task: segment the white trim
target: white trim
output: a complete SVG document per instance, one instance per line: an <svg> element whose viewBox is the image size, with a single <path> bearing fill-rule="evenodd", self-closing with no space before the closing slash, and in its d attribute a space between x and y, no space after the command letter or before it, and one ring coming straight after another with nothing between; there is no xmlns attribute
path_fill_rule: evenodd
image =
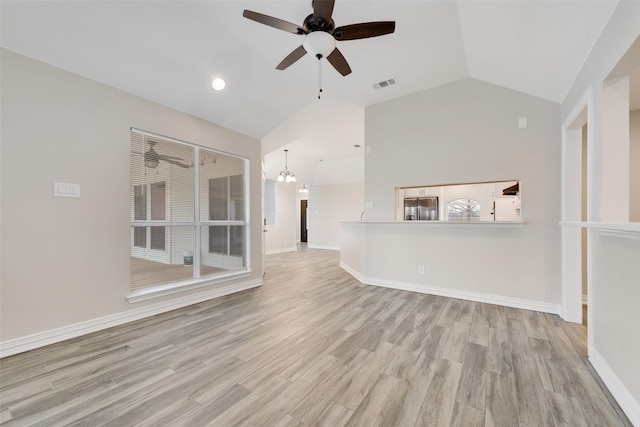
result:
<svg viewBox="0 0 640 427"><path fill-rule="evenodd" d="M244 213L245 230L244 234L245 242L245 247L244 251L245 263L246 268L250 268L251 264L251 231L252 227L251 220L251 201L250 203L251 195L251 177L250 175L251 163L249 159L240 157L242 162L243 180L243 187L244 209L245 215ZM262 226L260 226L261 230ZM262 266L264 266L263 262Z"/></svg>
<svg viewBox="0 0 640 427"><path fill-rule="evenodd" d="M636 426L640 426L640 403L635 400L631 392L627 389L622 381L618 377L605 360L596 350L592 348L590 353L589 360L594 368L632 424Z"/></svg>
<svg viewBox="0 0 640 427"><path fill-rule="evenodd" d="M201 247L201 229L202 225L200 223L199 227L194 225L192 229L193 247L193 254L194 256L192 260L193 266L193 277L200 278L201 276L202 251L196 249ZM194 145L194 176L198 178L194 180L193 196L194 198L194 212L200 212L200 154L200 147ZM129 302L133 302L130 295L128 298Z"/></svg>
<svg viewBox="0 0 640 427"><path fill-rule="evenodd" d="M588 295L582 295L582 305L588 305Z"/></svg>
<svg viewBox="0 0 640 427"><path fill-rule="evenodd" d="M575 104L572 110L565 119L563 123L563 131L566 130L572 129L575 127L572 127L574 123L579 117L582 113L585 108L587 109L587 117L580 121L589 122L591 117L589 113L589 106L593 104L592 100L591 91L591 85L585 91L580 98Z"/></svg>
<svg viewBox="0 0 640 427"><path fill-rule="evenodd" d="M240 155L210 147L181 140L167 136L147 131L139 129L134 127L130 127L130 131L137 133L144 136L154 138L163 139L169 142L176 143L182 145L193 146L197 146L206 150L236 158L248 160L248 159Z"/></svg>
<svg viewBox="0 0 640 427"><path fill-rule="evenodd" d="M262 285L262 279L260 278L230 285L222 288L214 289L154 304L136 308L125 312L110 315L58 328L11 340L0 342L0 358L6 357L94 332L170 311L212 299L257 287Z"/></svg>
<svg viewBox="0 0 640 427"><path fill-rule="evenodd" d="M179 282L174 282L166 284L134 290L126 297L130 304L151 299L200 288L237 279L248 277L252 274L252 270L248 269L243 269L219 274L214 277L202 278Z"/></svg>
<svg viewBox="0 0 640 427"><path fill-rule="evenodd" d="M417 226L438 227L455 227L478 228L491 228L495 227L500 228L522 228L526 222L522 221L443 221L432 221L427 220L423 221L340 221L341 223L350 224L355 224L381 226L408 226L413 227Z"/></svg>
<svg viewBox="0 0 640 427"><path fill-rule="evenodd" d="M290 247L288 248L276 249L268 251L265 252L265 255L270 255L282 253L293 252L297 251L299 249L296 247Z"/></svg>
<svg viewBox="0 0 640 427"><path fill-rule="evenodd" d="M640 240L640 223L619 223L597 222L572 222L563 221L559 223L563 227L576 227L590 229L595 229L599 230L602 236L621 238L636 240Z"/></svg>
<svg viewBox="0 0 640 427"><path fill-rule="evenodd" d="M592 90L590 85L576 103L562 124L561 147L561 221L573 221L582 219L580 215L582 203L582 155L577 158L578 153L582 154L582 142L576 146L576 131L583 135L581 130L585 124L593 124L593 99ZM567 229L562 229L561 236L562 291L561 308L560 314L563 320L578 323L582 322L582 312L581 299L583 282L582 271L582 235ZM587 180L586 185L587 195L587 219L593 218L593 178L592 173L594 162L593 126L589 125L587 129ZM591 239L587 236L586 261L587 265L586 280L587 284L591 284L591 258L592 254ZM588 342L592 341L592 328L588 328Z"/></svg>
<svg viewBox="0 0 640 427"><path fill-rule="evenodd" d="M478 302L542 312L554 314L560 314L560 305L551 303L503 296L441 287L369 277L363 275L347 265L341 262L339 266L364 284L408 291L435 295Z"/></svg>
<svg viewBox="0 0 640 427"><path fill-rule="evenodd" d="M343 262L340 262L339 266L355 278L360 282L364 284L367 280L367 278L359 272L354 269Z"/></svg>
<svg viewBox="0 0 640 427"><path fill-rule="evenodd" d="M605 229L600 229L600 235L608 237L621 238L635 240L640 240L640 232L634 231L623 230Z"/></svg>
<svg viewBox="0 0 640 427"><path fill-rule="evenodd" d="M584 228L606 230L621 231L625 231L631 233L640 233L640 223L625 223L597 222L581 222L563 221L559 224L564 227L579 227Z"/></svg>
<svg viewBox="0 0 640 427"><path fill-rule="evenodd" d="M330 250L339 251L342 249L338 246L328 246L314 245L310 245L308 244L308 248L317 249Z"/></svg>

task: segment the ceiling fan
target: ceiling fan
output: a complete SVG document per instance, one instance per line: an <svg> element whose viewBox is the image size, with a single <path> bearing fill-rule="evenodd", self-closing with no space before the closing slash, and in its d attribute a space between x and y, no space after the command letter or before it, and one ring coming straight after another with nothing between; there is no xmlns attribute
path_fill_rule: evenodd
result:
<svg viewBox="0 0 640 427"><path fill-rule="evenodd" d="M302 45L295 49L279 63L275 69L284 70L308 53L319 59L325 57L334 68L345 77L353 71L342 54L336 46L336 41L346 41L374 37L393 33L395 29L395 21L387 21L360 23L336 27L332 17L335 0L312 0L313 13L307 16L301 26L270 16L244 9L243 15L244 17L269 26L298 35L304 35L305 38Z"/></svg>
<svg viewBox="0 0 640 427"><path fill-rule="evenodd" d="M147 141L150 147L148 151L144 153L144 158L145 166L149 168L157 168L161 160L166 162L183 168L188 168L192 166L182 163L183 159L178 157L172 156L162 155L156 152L154 147L158 142L152 141Z"/></svg>

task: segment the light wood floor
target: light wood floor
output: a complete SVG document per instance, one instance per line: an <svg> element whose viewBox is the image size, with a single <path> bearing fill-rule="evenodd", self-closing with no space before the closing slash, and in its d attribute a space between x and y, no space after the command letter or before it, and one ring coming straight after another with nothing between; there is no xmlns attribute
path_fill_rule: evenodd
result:
<svg viewBox="0 0 640 427"><path fill-rule="evenodd" d="M292 253L268 256L264 286L1 360L1 420L3 425L56 426L222 426L415 426L621 426L630 425L596 380L585 358L585 328L581 325L563 323L558 316L440 297L362 285L338 267L337 252L307 249Z"/></svg>
<svg viewBox="0 0 640 427"><path fill-rule="evenodd" d="M165 264L141 258L130 257L130 287L132 290L174 282L188 280L193 277L193 266L188 267L178 264ZM212 275L218 273L228 271L220 268L204 265L200 265L200 272L201 276Z"/></svg>

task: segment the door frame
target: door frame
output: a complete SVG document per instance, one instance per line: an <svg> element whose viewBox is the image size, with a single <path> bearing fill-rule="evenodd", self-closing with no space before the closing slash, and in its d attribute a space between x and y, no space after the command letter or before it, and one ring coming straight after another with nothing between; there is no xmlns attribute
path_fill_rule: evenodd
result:
<svg viewBox="0 0 640 427"><path fill-rule="evenodd" d="M592 217L593 198L591 196L592 183L593 145L593 98L590 86L575 106L562 125L562 195L561 218L562 252L562 290L561 317L566 321L578 323L582 323L582 278L583 254L582 231ZM583 127L587 123L587 180L586 184L587 204L587 221L582 221L582 167ZM591 248L589 235L587 231L587 300L591 301L591 290L589 285L591 281ZM591 317L592 310L588 310L588 317Z"/></svg>

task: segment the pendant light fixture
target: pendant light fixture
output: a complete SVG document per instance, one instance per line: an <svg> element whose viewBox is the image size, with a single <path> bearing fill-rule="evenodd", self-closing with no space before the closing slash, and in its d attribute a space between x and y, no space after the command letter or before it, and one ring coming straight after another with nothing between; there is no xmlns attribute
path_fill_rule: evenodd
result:
<svg viewBox="0 0 640 427"><path fill-rule="evenodd" d="M308 186L307 188L306 184L303 184L303 185L299 190L300 193L308 193L309 191Z"/></svg>
<svg viewBox="0 0 640 427"><path fill-rule="evenodd" d="M285 155L285 169L278 174L277 181L280 182L295 182L296 180L295 176L293 172L288 170L288 165L287 163L288 159L287 157L288 149L284 149Z"/></svg>

